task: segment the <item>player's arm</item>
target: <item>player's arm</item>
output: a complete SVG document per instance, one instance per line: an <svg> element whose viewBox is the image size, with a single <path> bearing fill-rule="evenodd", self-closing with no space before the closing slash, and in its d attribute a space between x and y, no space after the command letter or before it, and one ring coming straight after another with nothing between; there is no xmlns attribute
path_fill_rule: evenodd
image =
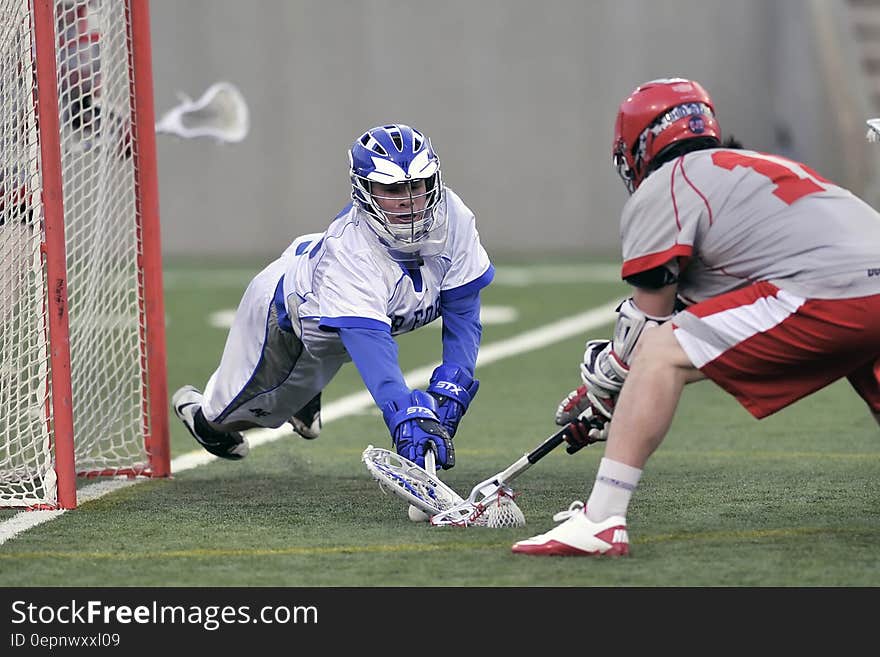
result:
<svg viewBox="0 0 880 657"><path fill-rule="evenodd" d="M632 301L635 306L647 316L657 318L668 318L672 316L676 308L677 294L677 284L668 285L656 290L644 288L634 288L632 294Z"/></svg>
<svg viewBox="0 0 880 657"><path fill-rule="evenodd" d="M398 361L398 347L389 330L379 328L375 329L356 327L338 328L339 336L352 359L374 401L380 409L391 400L400 398L409 394L410 390L406 383Z"/></svg>
<svg viewBox="0 0 880 657"><path fill-rule="evenodd" d="M576 447L607 439L607 426L613 413L617 397L623 385L635 354L639 339L645 329L661 324L673 317L676 308L677 288L677 268L672 264L640 273L627 279L633 287L632 296L621 303L617 310L618 314L612 340L591 340L587 342L580 368L583 385L567 395L557 407L555 420L560 426L571 425L567 440Z"/></svg>
<svg viewBox="0 0 880 657"><path fill-rule="evenodd" d="M453 438L462 418L479 389L479 381L473 378L482 332L480 317L480 290L476 289L458 294L441 293L441 316L443 320L442 337L442 363L433 371L427 391L437 400L439 420Z"/></svg>
<svg viewBox="0 0 880 657"><path fill-rule="evenodd" d="M388 329L380 328L347 327L338 329L339 335L375 402L382 412L396 451L402 456L423 467L425 451L429 442L434 444L438 464L445 469L453 467L455 460L454 449L451 438L439 421L436 401L432 396L421 390L410 390L406 383L398 361L398 347Z"/></svg>

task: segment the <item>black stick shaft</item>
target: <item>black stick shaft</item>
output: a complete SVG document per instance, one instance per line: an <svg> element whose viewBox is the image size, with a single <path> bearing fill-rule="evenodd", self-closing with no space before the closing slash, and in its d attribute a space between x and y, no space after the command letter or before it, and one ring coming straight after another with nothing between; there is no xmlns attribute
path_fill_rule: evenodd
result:
<svg viewBox="0 0 880 657"><path fill-rule="evenodd" d="M564 441L565 432L567 427L564 427L549 437L527 455L527 459L530 464L534 464L539 460L552 451Z"/></svg>

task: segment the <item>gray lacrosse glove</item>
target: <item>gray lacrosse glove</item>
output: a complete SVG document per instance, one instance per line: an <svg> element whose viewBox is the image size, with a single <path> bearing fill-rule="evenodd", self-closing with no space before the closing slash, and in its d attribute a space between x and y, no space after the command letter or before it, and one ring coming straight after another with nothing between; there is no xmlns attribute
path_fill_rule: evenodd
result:
<svg viewBox="0 0 880 657"><path fill-rule="evenodd" d="M586 396L593 408L609 419L613 412L617 397L626 379L639 338L645 329L658 326L671 319L675 314L663 317L651 316L641 312L631 298L623 301L617 308L618 315L612 340L591 340L586 343L582 362L580 368L582 381L586 387ZM581 410L586 409L586 405L582 403Z"/></svg>
<svg viewBox="0 0 880 657"><path fill-rule="evenodd" d="M584 384L571 392L558 404L554 420L558 426L565 426L580 419L591 425L590 431L594 433L594 441L603 440L607 437L607 423L612 417L617 395L622 385L622 381L618 382L613 378L595 370L599 355L610 349L610 340L594 340L586 343L586 349L581 367Z"/></svg>
<svg viewBox="0 0 880 657"><path fill-rule="evenodd" d="M617 397L628 373L628 367L620 363L613 351L613 343L608 340L591 340L586 343L582 364L580 364L581 378L586 389L584 393L589 403L606 418L610 419L613 412ZM585 410L586 406L581 402L581 410Z"/></svg>

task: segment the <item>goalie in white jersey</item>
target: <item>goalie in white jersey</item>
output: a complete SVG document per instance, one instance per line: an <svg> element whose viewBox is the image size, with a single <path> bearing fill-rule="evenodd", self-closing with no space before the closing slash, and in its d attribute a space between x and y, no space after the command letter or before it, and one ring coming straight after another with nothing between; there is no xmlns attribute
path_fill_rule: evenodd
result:
<svg viewBox="0 0 880 657"><path fill-rule="evenodd" d="M698 82L677 78L652 81L638 87L619 107L613 145L614 164L631 194L621 217L622 277L633 286L633 296L622 302L612 340L589 340L581 367L583 384L558 405L556 423L569 426L568 441L577 447L608 439L588 503L574 503L561 524L548 532L514 544L513 552L537 555L627 555L626 512L645 463L666 435L685 384L709 378L740 401L757 418L763 418L845 376L879 422L880 416L880 214L846 190L830 182L805 165L782 157L741 149L732 139L723 145L712 99Z"/></svg>
<svg viewBox="0 0 880 657"><path fill-rule="evenodd" d="M383 415L397 453L422 466L427 445L434 444L437 464L448 470L456 463L452 439L478 388L475 366L481 338L480 291L493 280L494 268L479 238L474 215L459 197L442 183L440 164L429 140L421 132L401 123L374 127L355 140L349 152L352 199L323 233L301 236L252 280L241 300L219 365L202 392L192 386L181 387L172 398L174 410L196 440L208 451L222 458L239 459L248 454L247 438L239 432L256 427L278 427L288 421L303 438L316 439L320 430L321 392L345 362L353 361ZM442 359L425 390L409 390L398 362L395 336L419 328L442 317Z"/></svg>

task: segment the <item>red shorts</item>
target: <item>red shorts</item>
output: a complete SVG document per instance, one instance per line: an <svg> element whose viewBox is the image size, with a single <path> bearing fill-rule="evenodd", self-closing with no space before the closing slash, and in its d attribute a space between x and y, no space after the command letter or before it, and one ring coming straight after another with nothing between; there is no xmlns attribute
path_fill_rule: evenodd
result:
<svg viewBox="0 0 880 657"><path fill-rule="evenodd" d="M880 413L880 295L846 299L806 299L782 290L767 282L760 282L691 306L673 319L674 334L694 365L709 378L738 399L741 404L757 418L765 417L845 376L874 413Z"/></svg>

